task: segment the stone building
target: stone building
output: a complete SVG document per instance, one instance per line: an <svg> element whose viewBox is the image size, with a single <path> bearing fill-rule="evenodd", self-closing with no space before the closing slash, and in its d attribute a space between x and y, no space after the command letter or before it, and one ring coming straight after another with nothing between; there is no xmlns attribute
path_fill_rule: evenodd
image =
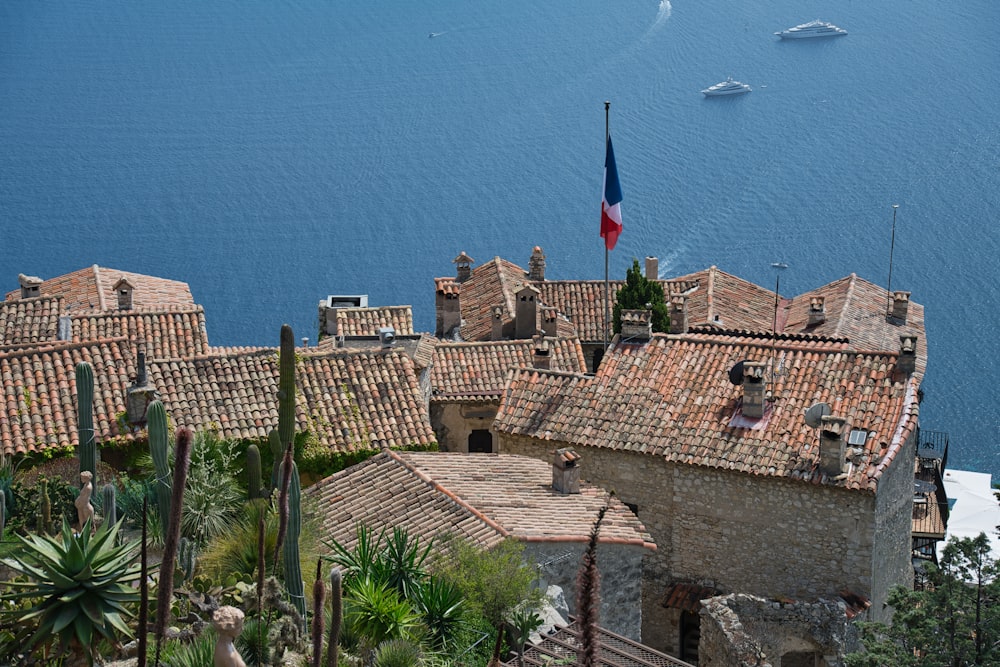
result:
<svg viewBox="0 0 1000 667"><path fill-rule="evenodd" d="M643 642L685 659L694 659L700 630L699 601L716 595L737 593L805 600L861 597L871 602L867 617L886 618L884 604L891 586L912 584L911 527L920 381L927 361L921 308L907 299L907 310L891 310L896 301L876 286L852 276L794 299L782 299L757 287L741 296L739 280L720 291L717 282L706 311L689 310L687 330L614 342L594 376L527 369L513 372L494 423L500 451L544 458L555 448L573 447L587 458L586 480L612 490L636 511L660 547L645 568ZM726 322L745 324L741 330L724 329ZM691 326L691 316L706 325Z"/></svg>
<svg viewBox="0 0 1000 667"><path fill-rule="evenodd" d="M474 456L441 452L399 452L387 450L365 461L328 477L306 490L305 495L314 499L325 540L336 540L350 550L355 543L359 523L377 532L400 527L423 542L450 534L488 549L508 537L524 542L526 556L538 566L540 584L562 587L572 615L575 609L575 578L594 523L601 508L609 506L599 535L598 564L601 574L601 623L613 632L638 640L642 623L641 584L644 557L656 548L643 525L625 505L599 487L579 482L579 458L571 455L550 463L523 456L488 454Z"/></svg>

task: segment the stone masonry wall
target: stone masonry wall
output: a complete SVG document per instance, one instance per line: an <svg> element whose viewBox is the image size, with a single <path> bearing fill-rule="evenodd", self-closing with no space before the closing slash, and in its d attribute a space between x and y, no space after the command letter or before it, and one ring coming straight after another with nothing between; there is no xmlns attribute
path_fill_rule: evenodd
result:
<svg viewBox="0 0 1000 667"><path fill-rule="evenodd" d="M476 429L489 430L495 418L498 407L498 403L469 404L433 402L430 405L430 420L441 451L468 453L468 443L471 432ZM493 452L497 452L495 434Z"/></svg>
<svg viewBox="0 0 1000 667"><path fill-rule="evenodd" d="M873 494L695 466L671 464L659 458L641 454L577 446L582 457L582 479L615 491L620 499L637 507L637 513L657 544L657 551L646 558L642 641L655 648L676 654L678 647L677 614L661 607L665 587L673 581L685 581L714 586L723 593L738 592L764 596L811 600L822 597L835 598L844 587L863 596L872 596L875 534L875 498ZM553 450L566 444L500 434L498 452L530 455L548 461ZM898 534L878 537L899 542ZM894 552L902 548L896 544L883 550ZM901 547L909 549L908 536Z"/></svg>
<svg viewBox="0 0 1000 667"><path fill-rule="evenodd" d="M641 639L642 617L641 591L642 585L642 562L645 550L639 546L600 544L598 548L598 566L600 573L601 607L599 613L599 625L616 633L637 641ZM558 543L528 542L524 553L539 566L539 575L544 585L555 585L562 588L571 614L576 614L576 579L586 545L582 543Z"/></svg>
<svg viewBox="0 0 1000 667"><path fill-rule="evenodd" d="M873 556L873 582L869 614L872 620L891 621L891 609L885 607L889 591L896 586L912 587L914 578L911 556L912 542L913 486L913 468L900 463L915 460L916 437L914 434L896 455L896 462L880 477L875 514L875 532L882 538L876 541Z"/></svg>

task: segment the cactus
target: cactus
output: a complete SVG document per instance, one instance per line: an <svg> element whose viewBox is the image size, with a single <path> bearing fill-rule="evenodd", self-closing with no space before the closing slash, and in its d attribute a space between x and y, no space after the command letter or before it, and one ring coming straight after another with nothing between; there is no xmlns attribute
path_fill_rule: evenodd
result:
<svg viewBox="0 0 1000 667"><path fill-rule="evenodd" d="M98 481L97 474L96 445L93 421L94 385L93 369L88 362L81 362L76 365L76 382L78 405L78 455L80 466L80 472L90 471L92 475L91 481L95 489Z"/></svg>
<svg viewBox="0 0 1000 667"><path fill-rule="evenodd" d="M282 449L286 449L294 441L295 427L295 361L294 334L292 328L286 324L281 326L280 339L279 378L279 390L278 394L279 406L278 414L279 424L278 430Z"/></svg>
<svg viewBox="0 0 1000 667"><path fill-rule="evenodd" d="M4 536L6 520L6 497L4 492L0 489L0 542L2 542Z"/></svg>
<svg viewBox="0 0 1000 667"><path fill-rule="evenodd" d="M331 587L331 621L329 631L326 667L338 667L339 641L342 619L342 576L339 567L334 567L330 573Z"/></svg>
<svg viewBox="0 0 1000 667"><path fill-rule="evenodd" d="M300 482L297 467L293 461L291 465L290 481L288 487L288 513L287 532L283 547L283 555L285 586L291 598L291 602L303 619L307 618L299 551L299 539L301 527L301 505Z"/></svg>
<svg viewBox="0 0 1000 667"><path fill-rule="evenodd" d="M271 474L270 489L273 490L278 489L280 479L279 474L279 470L282 459L284 453L284 449L281 444L280 436L277 430L270 430L268 437L268 442L271 450L273 462Z"/></svg>
<svg viewBox="0 0 1000 667"><path fill-rule="evenodd" d="M117 525L116 487L110 483L103 486L103 492L102 501L105 525L110 526Z"/></svg>
<svg viewBox="0 0 1000 667"><path fill-rule="evenodd" d="M193 579L197 564L197 547L195 543L187 538L182 537L179 543L178 564L183 574L184 581L188 582Z"/></svg>
<svg viewBox="0 0 1000 667"><path fill-rule="evenodd" d="M261 484L261 457L259 449L257 445L251 444L247 449L247 461L246 465L248 480L247 488L248 492L248 499L251 500L263 496L263 490Z"/></svg>
<svg viewBox="0 0 1000 667"><path fill-rule="evenodd" d="M183 497L190 461L193 438L193 434L189 428L179 428L176 434L175 459L169 521L166 527L157 596L157 607L154 631L156 639L156 647L154 665L159 665L162 643L168 622L173 594L173 579L180 532Z"/></svg>
<svg viewBox="0 0 1000 667"><path fill-rule="evenodd" d="M317 558L316 575L313 588L313 614L311 632L312 630L313 653L311 665L314 667L321 667L324 624L324 613L325 584L322 578L322 560Z"/></svg>
<svg viewBox="0 0 1000 667"><path fill-rule="evenodd" d="M47 479L40 479L39 492L39 516L38 518L39 524L38 528L40 533L48 534L51 526L51 502L48 493Z"/></svg>
<svg viewBox="0 0 1000 667"><path fill-rule="evenodd" d="M137 667L146 667L147 663L148 643L148 616L149 596L147 531L148 519L148 496L143 493L140 556L140 603L137 618L138 662Z"/></svg>
<svg viewBox="0 0 1000 667"><path fill-rule="evenodd" d="M166 413L162 403L157 400L149 404L147 411L148 437L150 450L154 465L155 473L154 487L160 519L161 530L165 531L168 525L170 513L170 472L168 458L168 452L169 438Z"/></svg>

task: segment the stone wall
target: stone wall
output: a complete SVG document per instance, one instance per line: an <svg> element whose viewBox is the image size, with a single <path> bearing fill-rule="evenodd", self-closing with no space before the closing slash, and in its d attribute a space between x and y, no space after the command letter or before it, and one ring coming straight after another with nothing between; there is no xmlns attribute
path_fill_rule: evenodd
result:
<svg viewBox="0 0 1000 667"><path fill-rule="evenodd" d="M896 455L896 462L880 477L875 512L875 534L885 539L876 540L873 555L873 584L870 595L872 604L868 612L871 619L886 622L891 620L891 608L886 607L888 592L895 586L913 587L914 576L912 561L913 467L898 463L915 460L916 438L914 434Z"/></svg>
<svg viewBox="0 0 1000 667"><path fill-rule="evenodd" d="M699 667L796 667L804 664L828 667L843 667L843 655L859 649L856 629L847 620L843 601L819 600L815 602L779 602L742 594L733 594L705 600L701 612L701 640L699 646Z"/></svg>
<svg viewBox="0 0 1000 667"><path fill-rule="evenodd" d="M581 479L616 492L621 500L633 506L657 545L657 551L646 558L644 574L642 642L656 649L679 654L678 611L662 607L664 590L673 581L686 581L714 587L723 593L740 592L771 598L782 597L805 600L836 597L843 589L874 599L885 594L874 590L874 565L891 556L895 564L899 553L909 550L909 533L902 534L898 512L877 526L875 517L876 499L873 494L783 479L757 476L691 465L674 464L649 455L590 447L574 446L582 458ZM568 443L547 442L499 433L498 451L550 460L551 451ZM896 488L912 469L900 464L902 471L886 480L886 492L901 493ZM899 566L893 565L895 572L884 579L897 581ZM875 532L891 525L892 533ZM912 489L901 495L911 499ZM880 575L877 586L886 586Z"/></svg>
<svg viewBox="0 0 1000 667"><path fill-rule="evenodd" d="M599 624L606 629L636 641L640 641L642 624L642 596L643 558L648 550L638 546L607 544L599 544L597 552L600 575L601 608L599 614ZM538 565L543 587L555 585L563 589L571 616L576 614L576 579L586 545L582 543L527 542L524 554Z"/></svg>
<svg viewBox="0 0 1000 667"><path fill-rule="evenodd" d="M469 437L473 430L490 430L497 413L498 403L449 403L435 401L430 404L429 414L432 428L435 433L440 451L468 453ZM497 452L495 433L493 439L493 451Z"/></svg>

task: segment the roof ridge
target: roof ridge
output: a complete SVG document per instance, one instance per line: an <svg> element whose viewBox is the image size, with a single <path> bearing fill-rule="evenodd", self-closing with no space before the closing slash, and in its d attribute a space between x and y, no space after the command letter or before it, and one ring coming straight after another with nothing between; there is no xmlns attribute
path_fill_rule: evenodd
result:
<svg viewBox="0 0 1000 667"><path fill-rule="evenodd" d="M487 525L495 530L504 538L511 537L511 533L494 520L488 517L481 511L475 508L459 496L442 485L416 466L403 458L400 453L389 449L383 449L389 456L403 466L419 479L429 485L434 490L444 495Z"/></svg>
<svg viewBox="0 0 1000 667"><path fill-rule="evenodd" d="M102 311L106 309L106 301L103 287L101 283L101 278L100 267L95 263L92 267L95 280L95 284L97 291L99 307Z"/></svg>
<svg viewBox="0 0 1000 667"><path fill-rule="evenodd" d="M847 287L844 300L836 321L837 325L835 333L838 337L842 336L841 332L845 320L844 316L848 311L850 305L854 297L855 289L855 281L857 277L856 273L852 272L847 278Z"/></svg>
<svg viewBox="0 0 1000 667"><path fill-rule="evenodd" d="M0 358L6 359L27 356L33 354L45 354L89 347L129 342L127 336L114 337L76 341L48 341L22 344L26 346L16 350L10 347L0 350Z"/></svg>

